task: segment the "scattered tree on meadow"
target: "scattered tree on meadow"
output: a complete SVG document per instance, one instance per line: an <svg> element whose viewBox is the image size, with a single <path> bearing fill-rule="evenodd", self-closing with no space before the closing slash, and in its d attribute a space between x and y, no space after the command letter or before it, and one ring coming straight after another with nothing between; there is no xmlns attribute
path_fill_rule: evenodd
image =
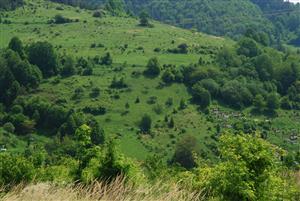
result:
<svg viewBox="0 0 300 201"><path fill-rule="evenodd" d="M91 97L95 98L99 96L100 94L100 88L99 87L96 87L92 88L92 90L90 94Z"/></svg>
<svg viewBox="0 0 300 201"><path fill-rule="evenodd" d="M60 14L59 14L55 15L55 16L53 20L55 24L63 24L72 22L72 20L65 17Z"/></svg>
<svg viewBox="0 0 300 201"><path fill-rule="evenodd" d="M174 128L175 124L174 119L172 116L170 120L168 123L168 127L170 128Z"/></svg>
<svg viewBox="0 0 300 201"><path fill-rule="evenodd" d="M139 124L140 129L142 133L149 133L151 131L152 123L151 117L149 115L145 114L142 118Z"/></svg>
<svg viewBox="0 0 300 201"><path fill-rule="evenodd" d="M178 143L176 146L175 152L172 160L174 163L178 163L179 164L183 167L190 169L196 166L195 155L196 147L197 143L196 145L197 140L194 137L190 136L184 136Z"/></svg>
<svg viewBox="0 0 300 201"><path fill-rule="evenodd" d="M67 76L71 76L75 74L76 72L75 66L75 62L73 58L69 56L67 56L64 60L62 69L61 70L61 75L67 77Z"/></svg>
<svg viewBox="0 0 300 201"><path fill-rule="evenodd" d="M108 51L101 59L101 64L104 65L111 65L113 62L111 55Z"/></svg>
<svg viewBox="0 0 300 201"><path fill-rule="evenodd" d="M159 75L161 70L161 68L157 58L155 57L153 58L151 58L148 62L147 67L146 65L147 69L143 72L148 76L155 77Z"/></svg>
<svg viewBox="0 0 300 201"><path fill-rule="evenodd" d="M116 76L115 75L110 86L112 88L120 89L123 88L127 88L128 86L125 82L124 78L123 77L119 79L118 80Z"/></svg>
<svg viewBox="0 0 300 201"><path fill-rule="evenodd" d="M140 26L147 27L150 25L149 21L148 17L149 19L149 15L144 11L142 11L139 16L140 20Z"/></svg>
<svg viewBox="0 0 300 201"><path fill-rule="evenodd" d="M162 79L165 83L169 84L173 82L174 82L175 78L175 75L170 71L172 70L166 70L162 75Z"/></svg>
<svg viewBox="0 0 300 201"><path fill-rule="evenodd" d="M178 46L179 53L183 54L187 54L188 52L188 45L185 43L183 43L179 45Z"/></svg>
<svg viewBox="0 0 300 201"><path fill-rule="evenodd" d="M97 18L101 18L103 14L102 15L101 11L96 11L93 13L93 17Z"/></svg>

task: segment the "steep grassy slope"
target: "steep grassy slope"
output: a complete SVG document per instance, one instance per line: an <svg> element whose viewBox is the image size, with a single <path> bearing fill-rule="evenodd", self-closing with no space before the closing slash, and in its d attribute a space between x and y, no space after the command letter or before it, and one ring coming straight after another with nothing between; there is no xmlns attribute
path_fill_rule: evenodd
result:
<svg viewBox="0 0 300 201"><path fill-rule="evenodd" d="M217 142L214 138L219 123L230 130L230 125L240 121L248 121L256 125L266 122L273 121L276 126L271 131L270 140L289 150L297 150L297 145L289 141L290 134L296 129L300 128L297 113L283 111L279 111L280 116L273 119L263 116L252 117L249 109L242 111L237 111L223 107L215 102L211 108L212 113L209 115L199 112L196 105L190 104L185 110L178 110L180 100L189 101L191 97L183 83L163 86L160 78L151 79L143 77L142 73L149 58L156 56L162 65L172 64L178 67L183 64L197 63L200 57L208 63L200 68L221 70L213 64L218 49L224 45L233 46L234 42L228 39L210 36L154 22L154 28L143 28L138 25L138 19L131 18L106 16L102 18L92 18L92 12L58 4L41 1L27 1L27 6L20 8L15 11L5 13L5 19L9 20L12 24L0 24L0 44L2 48L6 47L12 36L19 36L27 45L34 41L48 41L55 45L57 50L61 54L89 57L101 56L106 52L111 52L114 61L111 67L96 65L92 76L74 76L57 81L56 77L45 80L37 91L24 97L41 96L55 103L60 102L66 107L80 110L86 106L105 106L108 112L104 115L98 115L97 119L105 130L107 137L113 137L119 139L121 150L128 155L140 159L145 159L149 153L156 153L164 155L168 160L173 153L175 145L182 136L189 135L196 137L202 157L213 158ZM153 121L153 131L154 137L138 134L138 122L145 113L150 114ZM61 14L66 17L80 21L61 25L47 24L49 20L57 14ZM123 77L129 89L118 90L108 89L115 75L119 78ZM167 52L167 48L173 48L182 43L188 43L190 54L172 54ZM100 98L93 98L89 96L93 87L100 87L101 93ZM78 87L82 87L84 92L79 101L71 98ZM175 128L169 128L164 120L166 116L173 117L175 122ZM48 140L39 136L45 135L44 131L39 130L35 136L36 140L44 144ZM26 147L22 144L15 147L11 146L9 150L17 151ZM170 98L174 101L171 106L167 106L166 101ZM160 48L161 52L155 52L154 48ZM141 103L135 103L138 96ZM96 44L96 48L91 48L91 44ZM105 47L97 47L100 43Z"/></svg>
<svg viewBox="0 0 300 201"><path fill-rule="evenodd" d="M62 11L55 9L60 5L51 3L46 4L41 1L30 2L28 6L9 13L7 19L13 22L10 24L1 24L1 36L0 43L1 47L6 47L9 41L12 36L18 36L27 43L39 40L47 40L56 46L61 52L65 51L69 54L80 56L92 56L99 55L109 51L113 56L116 63L123 63L144 65L151 56L158 56L162 63L185 64L196 62L199 58L197 53L186 55L158 54L153 51L156 47L164 50L175 47L179 44L186 43L194 49L202 47L203 48L214 48L221 47L226 41L222 38L217 38L198 33L156 23L154 29L142 28L138 26L138 21L132 18L106 17L101 19L97 18L92 18L92 12L80 10L78 13L75 9L66 5ZM46 23L57 14L62 14L66 17L73 19L79 19L79 23L72 23L64 25L55 25L48 24ZM103 44L104 48L90 48L92 43L99 44ZM122 50L126 44L129 46L126 50ZM32 8L37 6L37 9Z"/></svg>
<svg viewBox="0 0 300 201"><path fill-rule="evenodd" d="M141 158L145 158L147 154L152 151L159 153L163 152L170 157L176 142L177 134L172 130L164 127L164 118L166 114L174 116L177 123L176 133L180 133L181 125L189 125L186 132L204 141L209 123L196 111L196 107L192 106L185 111L172 115L173 109L178 107L181 99L188 100L190 96L183 84L175 84L170 87L159 88L160 79L147 79L142 76L136 77L131 76L135 72L142 72L149 58L154 56L158 58L161 64L173 64L179 66L183 64L197 63L200 57L199 51L204 52L200 55L205 61L212 62L214 55L207 52L216 52L223 44L233 45L232 41L182 29L154 22L154 28L143 28L138 26L138 20L131 18L124 18L108 16L100 19L91 17L93 12L82 10L78 11L72 7L41 1L27 1L28 6L7 13L7 18L12 24L0 24L1 32L0 43L2 47L6 47L12 36L18 36L27 44L36 41L48 41L55 45L59 53L77 56L92 57L96 55L102 56L105 52L109 52L113 55L114 67L95 66L94 76L85 77L75 76L63 80L57 84L52 84L55 78L45 81L36 95L40 95L52 101L67 99L66 107L80 109L87 105L102 105L108 108L107 115L98 117L107 134L121 138L120 145L127 154ZM137 123L145 112L152 115L154 123L158 126L155 130L156 135L154 139L142 135L143 140L138 139L137 130ZM110 92L108 88L114 76L125 78L125 82L130 86L130 90L114 91ZM54 25L46 23L57 14L73 19L79 19L79 22L61 25ZM167 53L167 48L173 48L182 43L187 43L191 50L191 54L173 54ZM79 102L70 100L76 88L84 85L85 90L84 95ZM97 86L101 88L101 98L92 100L88 95L92 86ZM163 106L163 114L157 114L152 110L158 106ZM172 98L174 103L173 107L166 107L165 103L168 98ZM159 97L156 104L147 104L150 97ZM105 45L100 48L90 48L92 43ZM124 69L118 73L114 69L124 65ZM134 103L138 96L141 101L139 105ZM154 48L161 48L161 53L154 52ZM112 97L117 94L121 95L118 100ZM128 101L130 109L124 107ZM57 7L63 7L65 10L57 10ZM125 45L129 47L122 51ZM203 149L209 150L203 145Z"/></svg>

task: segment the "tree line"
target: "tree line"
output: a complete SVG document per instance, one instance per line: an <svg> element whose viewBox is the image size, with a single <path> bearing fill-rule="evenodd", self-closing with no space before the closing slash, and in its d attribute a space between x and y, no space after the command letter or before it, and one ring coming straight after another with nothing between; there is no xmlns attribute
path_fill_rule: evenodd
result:
<svg viewBox="0 0 300 201"><path fill-rule="evenodd" d="M18 7L23 5L24 3L24 1L22 0L0 0L0 10L12 10L17 8Z"/></svg>

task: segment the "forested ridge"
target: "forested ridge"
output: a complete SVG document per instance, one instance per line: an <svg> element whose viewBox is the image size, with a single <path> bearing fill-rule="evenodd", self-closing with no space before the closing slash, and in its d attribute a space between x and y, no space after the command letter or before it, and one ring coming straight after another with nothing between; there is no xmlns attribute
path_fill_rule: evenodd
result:
<svg viewBox="0 0 300 201"><path fill-rule="evenodd" d="M282 0L266 0L268 1L244 0L196 0L188 1L166 0L161 1L149 0L114 0L115 4L124 5L123 7L138 15L144 10L154 19L185 28L193 28L206 33L237 38L243 34L250 27L261 31L269 35L274 44L279 40L291 41L292 44L298 45L300 40L296 37L299 35L299 14L299 6ZM78 5L90 8L96 8L107 3L109 1L99 0L89 0L73 1L53 0L59 2L70 3L73 5Z"/></svg>
<svg viewBox="0 0 300 201"><path fill-rule="evenodd" d="M132 15L121 1L110 0L94 10L78 8L82 1L55 2L42 0L24 0L22 7L8 7L1 11L0 70L0 199L5 201L18 200L22 201L43 200L139 200L256 201L299 200L300 141L300 49L286 44L284 39L277 39L267 28L263 31L254 26L245 26L242 32L233 34L235 40L225 37L218 37L191 30L175 27L153 20L145 9L139 8L138 16ZM210 8L208 4L203 4L205 10L221 12L223 4ZM262 8L272 12L276 8L261 3ZM271 19L262 18L275 32ZM261 10L249 10L249 16L253 12L263 15ZM188 6L177 1L173 6ZM229 13L237 13L233 8ZM61 3L70 3L76 7Z"/></svg>
<svg viewBox="0 0 300 201"><path fill-rule="evenodd" d="M3 9L7 10L14 9L15 9L20 6L23 5L23 0L0 0L0 10Z"/></svg>

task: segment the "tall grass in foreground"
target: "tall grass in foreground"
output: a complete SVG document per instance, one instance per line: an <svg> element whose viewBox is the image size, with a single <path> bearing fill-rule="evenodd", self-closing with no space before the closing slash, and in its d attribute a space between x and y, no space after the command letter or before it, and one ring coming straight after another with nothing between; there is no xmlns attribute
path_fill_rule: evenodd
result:
<svg viewBox="0 0 300 201"><path fill-rule="evenodd" d="M19 185L13 189L3 197L0 200L7 201L96 201L100 200L113 201L130 201L134 200L139 201L186 201L197 200L201 201L204 200L204 196L201 191L197 193L188 191L180 188L176 183L172 185L161 182L152 185L136 186L125 184L125 178L119 177L110 183L102 182L95 182L89 186L79 185L68 185L64 186L47 183L41 183L26 185Z"/></svg>

